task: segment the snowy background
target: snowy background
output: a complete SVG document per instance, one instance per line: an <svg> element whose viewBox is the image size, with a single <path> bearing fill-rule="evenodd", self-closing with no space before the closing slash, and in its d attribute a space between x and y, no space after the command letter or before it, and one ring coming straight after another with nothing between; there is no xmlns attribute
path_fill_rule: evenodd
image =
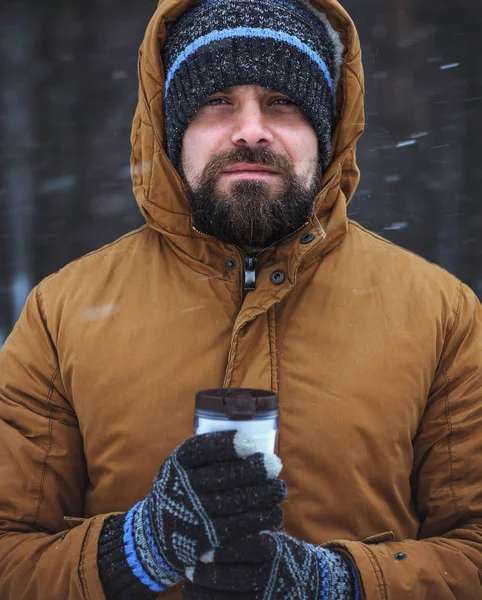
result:
<svg viewBox="0 0 482 600"><path fill-rule="evenodd" d="M156 0L2 0L0 10L0 344L10 330L31 287L42 278L77 257L108 242L142 223L131 189L129 166L131 121L137 98L136 52ZM479 25L482 21L482 1L460 0L455 4L431 0L344 0L358 27L364 55L367 93L367 130L359 145L358 160L363 174L359 189L350 206L350 216L376 232L450 270L482 296L481 142L482 138L482 45Z"/></svg>

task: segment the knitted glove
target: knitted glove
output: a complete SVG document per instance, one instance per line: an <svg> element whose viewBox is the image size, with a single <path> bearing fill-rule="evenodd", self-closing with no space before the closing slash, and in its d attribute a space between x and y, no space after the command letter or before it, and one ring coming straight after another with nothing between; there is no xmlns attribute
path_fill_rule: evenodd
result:
<svg viewBox="0 0 482 600"><path fill-rule="evenodd" d="M276 478L281 470L281 461L273 454L255 453L254 441L247 435L230 431L201 435L190 438L173 451L161 468L148 495L127 513L106 519L99 539L98 554L99 574L107 597L122 600L152 598L184 578L185 566L194 565L201 555L223 544L266 529L279 529L282 524L282 511L279 505L286 497L285 484Z"/></svg>
<svg viewBox="0 0 482 600"><path fill-rule="evenodd" d="M183 588L183 600L354 600L358 600L360 596L358 583L354 568L350 561L341 554L297 540L281 532L262 532L225 547L219 548L204 555L196 566L186 570L188 580Z"/></svg>

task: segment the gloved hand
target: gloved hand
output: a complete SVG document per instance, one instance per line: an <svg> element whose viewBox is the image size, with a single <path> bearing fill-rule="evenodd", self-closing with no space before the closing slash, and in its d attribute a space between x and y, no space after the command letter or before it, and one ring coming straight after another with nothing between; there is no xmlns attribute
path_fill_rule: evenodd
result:
<svg viewBox="0 0 482 600"><path fill-rule="evenodd" d="M183 600L358 600L359 594L357 578L351 562L341 554L297 540L281 532L263 532L243 539L233 544L218 548L206 554L196 566L187 569L187 580L183 589Z"/></svg>
<svg viewBox="0 0 482 600"><path fill-rule="evenodd" d="M137 599L153 597L184 578L186 566L195 565L201 555L231 541L240 540L244 536L264 530L276 530L282 527L282 511L279 505L286 498L285 484L277 478L281 468L281 461L273 454L255 453L254 441L245 434L228 431L201 435L190 438L174 450L162 466L146 498L134 506L127 514L110 517L105 523L99 540L98 557L99 573L107 597L118 599Z"/></svg>

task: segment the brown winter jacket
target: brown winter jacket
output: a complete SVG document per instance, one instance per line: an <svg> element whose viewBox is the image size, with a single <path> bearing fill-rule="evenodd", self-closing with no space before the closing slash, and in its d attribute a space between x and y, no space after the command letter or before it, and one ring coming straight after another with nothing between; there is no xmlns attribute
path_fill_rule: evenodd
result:
<svg viewBox="0 0 482 600"><path fill-rule="evenodd" d="M162 96L163 77L159 56L165 21L174 19L190 2L165 0L154 15L140 53L140 99L134 122L132 165L135 195L148 225L71 264L42 282L31 294L20 319L0 355L0 600L95 600L104 598L96 564L97 539L106 515L127 510L146 494L163 460L192 432L193 398L197 389L220 386L250 386L278 391L281 405L280 448L289 495L285 508L286 532L302 540L335 548L353 558L368 600L477 600L482 596L482 309L473 293L448 273L347 220L346 207L359 181L354 146L363 129L363 76L358 38L351 20L336 0L319 0L347 47L340 98L341 121L333 138L334 159L315 204L315 215L304 229L260 256L256 290L243 295L243 257L239 251L193 231L180 179L163 152ZM277 269L285 274L283 283L274 284L269 277ZM311 243L299 243L305 233L316 235ZM180 587L162 596L180 599ZM236 259L236 270L227 270L226 259Z"/></svg>

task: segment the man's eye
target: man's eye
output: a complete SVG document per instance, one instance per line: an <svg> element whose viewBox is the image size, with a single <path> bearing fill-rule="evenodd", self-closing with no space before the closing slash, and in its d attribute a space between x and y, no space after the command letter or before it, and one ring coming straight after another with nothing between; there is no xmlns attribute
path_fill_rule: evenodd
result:
<svg viewBox="0 0 482 600"><path fill-rule="evenodd" d="M274 99L274 103L279 103L284 106L297 106L297 104L295 102L288 98L279 98L275 100Z"/></svg>
<svg viewBox="0 0 482 600"><path fill-rule="evenodd" d="M226 102L226 100L222 98L211 98L213 99L208 99L204 104L207 106L215 106L219 105L224 102Z"/></svg>

